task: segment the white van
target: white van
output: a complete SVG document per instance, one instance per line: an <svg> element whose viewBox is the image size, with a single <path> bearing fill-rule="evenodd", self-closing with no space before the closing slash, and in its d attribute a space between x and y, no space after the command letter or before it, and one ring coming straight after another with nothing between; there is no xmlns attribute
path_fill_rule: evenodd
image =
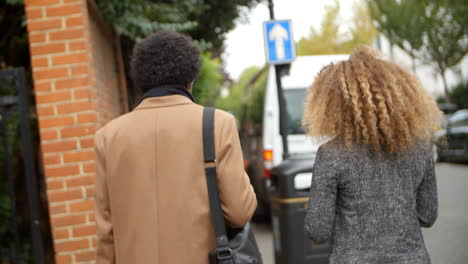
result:
<svg viewBox="0 0 468 264"><path fill-rule="evenodd" d="M303 116L304 104L308 88L312 83L315 77L323 67L333 62L341 61L347 59L349 55L318 55L316 56L299 56L292 64L288 75L283 77L282 82L288 118L288 123L287 128L288 134L287 138L290 156L295 156L300 155L310 157L312 164L319 146L313 143L310 137L306 136L302 127L301 122ZM283 158L283 152L282 139L280 133L280 122L279 107L275 71L274 66L270 66L265 96L263 119L263 151L264 171L263 175L255 175L254 185L258 197L264 205L269 206L268 196L269 180L270 172L271 168L280 164ZM297 189L306 189L310 188L312 174L310 173L295 176L295 184Z"/></svg>

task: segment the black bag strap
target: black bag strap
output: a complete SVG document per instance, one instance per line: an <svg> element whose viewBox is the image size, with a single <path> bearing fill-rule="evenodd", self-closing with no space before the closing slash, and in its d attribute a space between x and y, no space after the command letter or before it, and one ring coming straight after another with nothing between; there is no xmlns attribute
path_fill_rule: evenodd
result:
<svg viewBox="0 0 468 264"><path fill-rule="evenodd" d="M220 201L217 180L216 164L217 165L215 152L214 133L214 119L215 109L213 108L205 107L203 113L203 141L204 161L204 165L207 182L208 191L210 206L211 216L215 234L216 236L216 244L217 248L226 247L228 246L228 239L226 233L225 223Z"/></svg>

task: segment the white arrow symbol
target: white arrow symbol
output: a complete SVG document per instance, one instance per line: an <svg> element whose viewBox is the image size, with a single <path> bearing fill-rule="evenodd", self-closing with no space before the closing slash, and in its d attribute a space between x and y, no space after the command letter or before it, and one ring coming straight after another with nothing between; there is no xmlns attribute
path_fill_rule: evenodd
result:
<svg viewBox="0 0 468 264"><path fill-rule="evenodd" d="M269 39L273 41L275 41L275 47L276 55L277 59L283 59L285 56L284 40L288 40L288 33L286 29L278 23L276 23L273 27L269 34Z"/></svg>

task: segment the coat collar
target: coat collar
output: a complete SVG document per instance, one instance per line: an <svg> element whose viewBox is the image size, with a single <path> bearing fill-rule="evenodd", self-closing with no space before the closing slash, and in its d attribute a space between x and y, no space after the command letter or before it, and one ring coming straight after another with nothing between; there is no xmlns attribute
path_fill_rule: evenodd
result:
<svg viewBox="0 0 468 264"><path fill-rule="evenodd" d="M151 108L168 107L178 105L190 104L194 104L191 100L184 96L180 95L172 95L168 96L154 97L144 99L134 110L134 111L144 109Z"/></svg>

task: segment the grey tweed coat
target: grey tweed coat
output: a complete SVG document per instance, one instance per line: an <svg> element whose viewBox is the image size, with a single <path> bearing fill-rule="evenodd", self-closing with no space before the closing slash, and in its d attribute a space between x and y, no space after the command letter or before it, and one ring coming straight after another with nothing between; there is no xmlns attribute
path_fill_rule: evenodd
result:
<svg viewBox="0 0 468 264"><path fill-rule="evenodd" d="M421 227L431 227L437 218L437 195L434 165L431 148L420 143L408 154L398 157L392 157L384 155L377 155L369 149L356 147L348 149L336 139L320 147L315 163L309 204L305 220L305 228L312 240L319 243L332 238L333 249L329 264L429 264L430 260L424 244Z"/></svg>

